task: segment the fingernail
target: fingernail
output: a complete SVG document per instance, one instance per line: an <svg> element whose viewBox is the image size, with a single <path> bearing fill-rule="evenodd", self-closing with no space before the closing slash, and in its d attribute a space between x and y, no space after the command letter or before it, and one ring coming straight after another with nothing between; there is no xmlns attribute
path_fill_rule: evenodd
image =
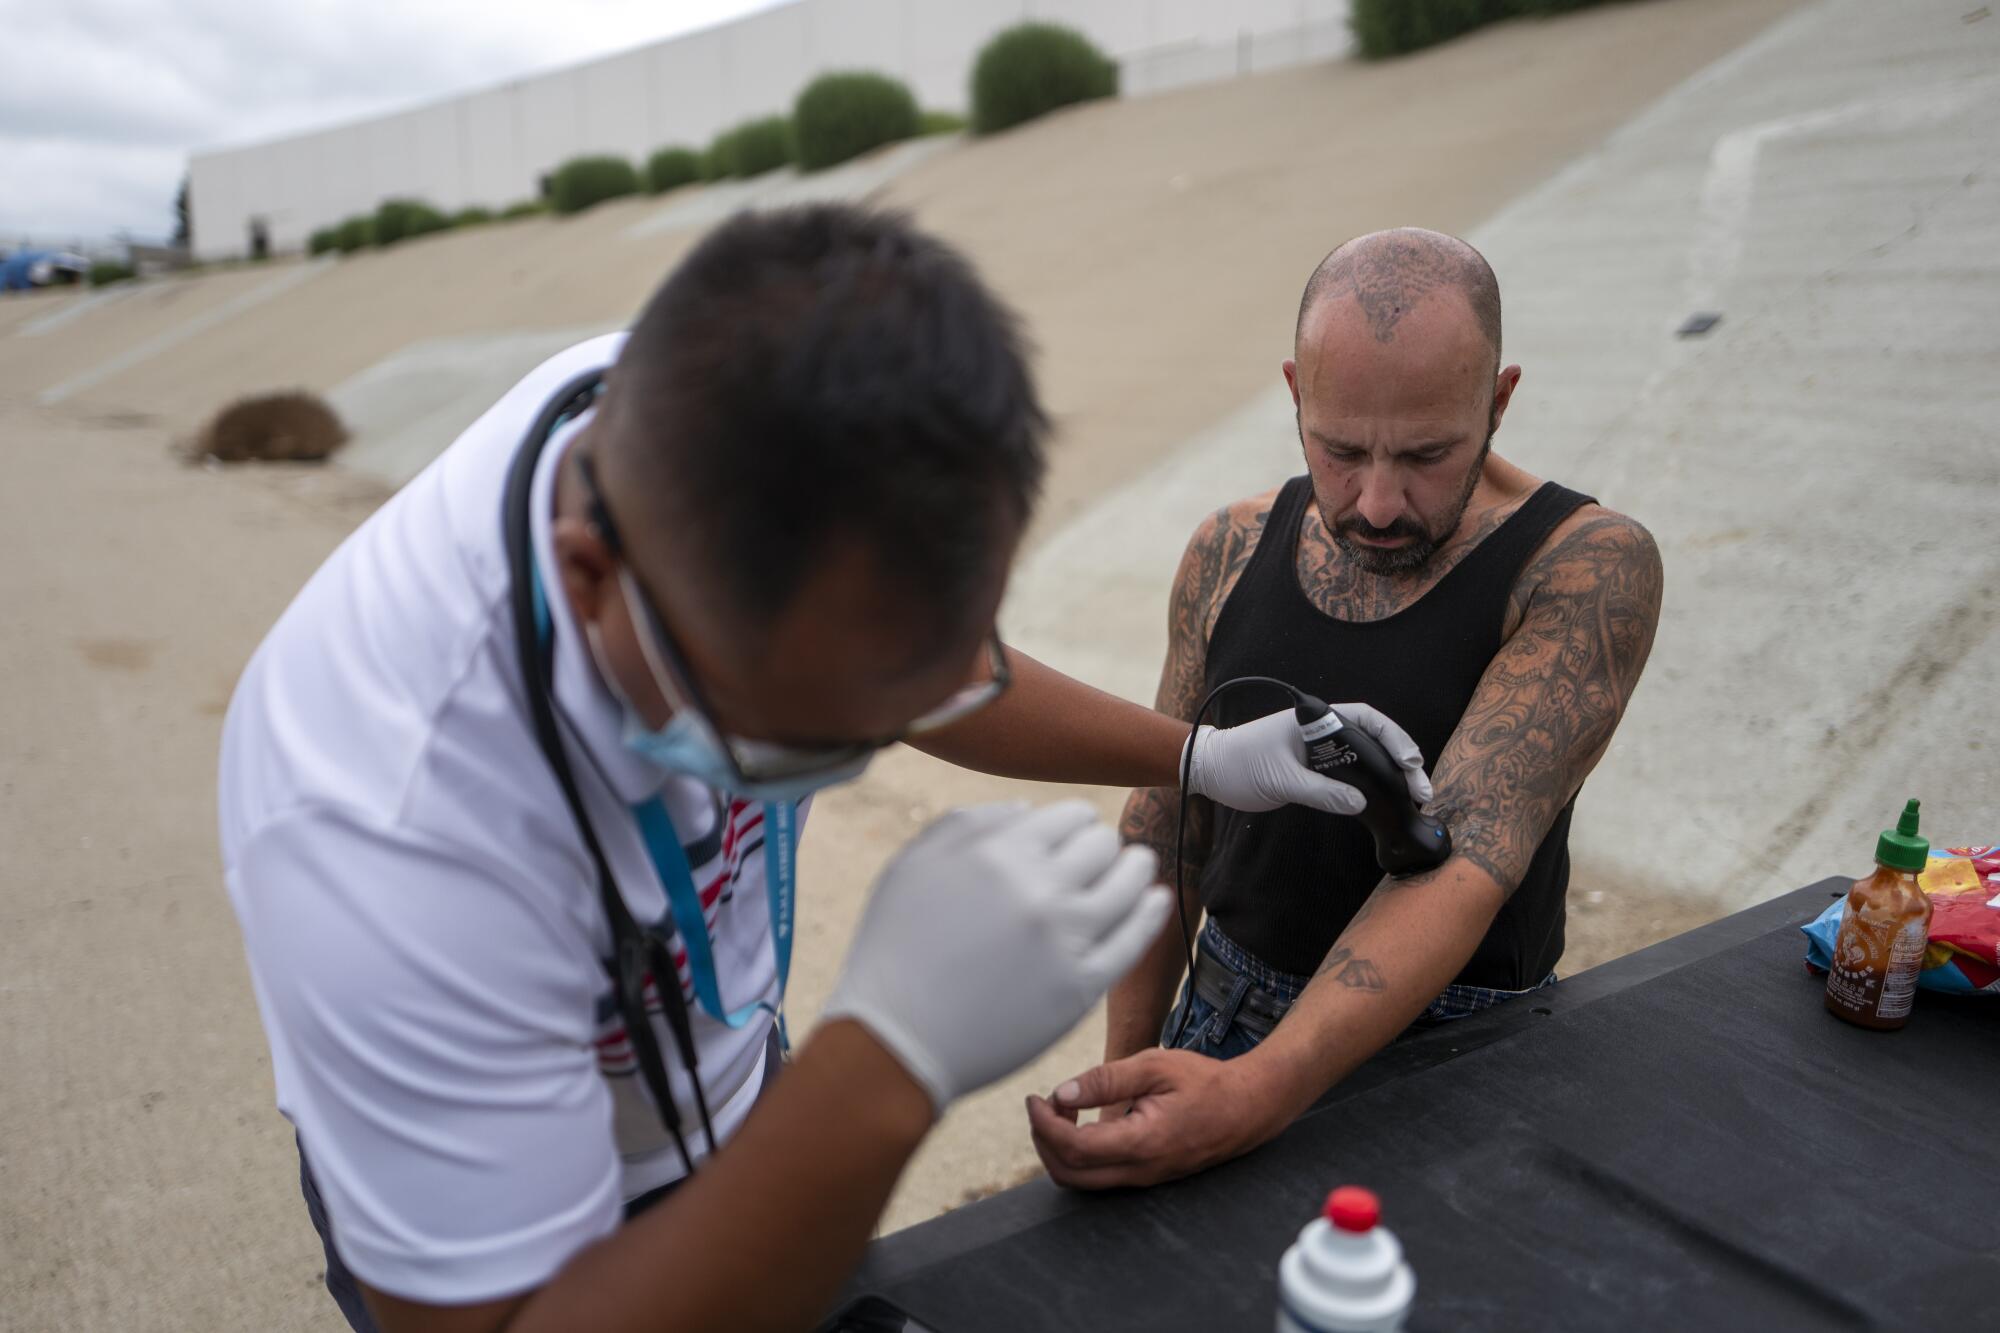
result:
<svg viewBox="0 0 2000 1333"><path fill-rule="evenodd" d="M1079 1083L1073 1079L1059 1086L1055 1094L1056 1100L1061 1103L1073 1103L1081 1100L1081 1091Z"/></svg>

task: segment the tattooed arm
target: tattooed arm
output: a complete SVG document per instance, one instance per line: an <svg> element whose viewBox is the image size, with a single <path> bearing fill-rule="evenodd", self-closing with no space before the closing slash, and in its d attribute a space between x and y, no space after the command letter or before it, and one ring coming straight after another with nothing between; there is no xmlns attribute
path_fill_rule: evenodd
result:
<svg viewBox="0 0 2000 1333"><path fill-rule="evenodd" d="M1158 1183L1227 1160L1274 1136L1325 1091L1399 1034L1460 971L1525 871L1536 846L1606 749L1649 654L1658 617L1663 579L1657 550L1644 528L1621 516L1589 509L1564 526L1522 575L1510 617L1519 625L1492 661L1437 766L1435 810L1451 824L1455 854L1436 870L1378 886L1272 1035L1250 1053L1226 1063L1181 1051L1152 1051L1094 1069L1062 1088L1053 1102L1031 1098L1028 1111L1044 1161L1058 1182L1089 1188ZM1077 1125L1077 1108L1130 1101L1132 1113L1114 1121Z"/></svg>
<svg viewBox="0 0 2000 1333"><path fill-rule="evenodd" d="M1255 548L1275 492L1235 504L1210 516L1193 534L1177 572L1169 599L1168 646L1155 705L1159 713L1189 724L1207 690L1205 663L1210 633L1223 604ZM1154 1046L1185 966L1185 938L1177 915L1133 971L1112 988L1108 1000L1106 1060L1115 1060ZM1180 794L1177 786L1136 788L1128 799L1119 829L1124 840L1154 849L1163 881L1173 884ZM1188 799L1185 861L1180 872L1181 911L1192 930L1201 910L1196 890L1206 858L1213 825L1213 805L1204 798Z"/></svg>
<svg viewBox="0 0 2000 1333"><path fill-rule="evenodd" d="M1657 625L1663 582L1657 547L1643 527L1620 515L1592 509L1564 529L1524 572L1510 609L1519 626L1493 659L1436 767L1433 812L1451 826L1455 854L1434 872L1381 883L1328 954L1317 975L1268 1041L1247 1059L1260 1059L1283 1125L1408 1025L1466 964L1501 906L1521 882L1536 848L1606 750L1648 657Z"/></svg>

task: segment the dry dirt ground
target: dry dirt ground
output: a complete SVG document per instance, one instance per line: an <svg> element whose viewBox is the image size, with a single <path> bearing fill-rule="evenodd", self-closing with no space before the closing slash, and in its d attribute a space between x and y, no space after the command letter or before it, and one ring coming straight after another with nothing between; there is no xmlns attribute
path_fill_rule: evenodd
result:
<svg viewBox="0 0 2000 1333"><path fill-rule="evenodd" d="M0 1329L336 1328L334 1309L318 1290L319 1256L296 1195L290 1134L272 1107L268 1064L215 858L212 782L218 727L236 674L263 631L317 564L381 499L379 487L336 469L201 470L170 459L167 445L236 393L292 386L327 390L419 338L600 324L627 318L692 237L625 234L659 204L633 201L568 220L513 223L317 267L283 263L147 284L115 297L44 296L0 301L0 443L10 484L0 491L0 603L9 613L0 646L0 996ZM1298 287L1318 256L1349 233L1406 221L1465 231L1593 144L1657 96L1789 10L1793 0L1657 0L1496 29L1419 57L1378 67L1323 65L1059 116L1025 131L941 153L893 184L887 196L966 249L1030 324L1062 436L1040 529L1044 534L1264 387L1285 350ZM991 796L1004 786L901 752L819 806L803 856L807 883L793 1007L801 1025L825 995L874 870L917 825L947 805ZM1033 1168L1018 1100L1093 1061L1101 1038L1093 1018L1027 1072L952 1112L910 1170L885 1225L907 1225ZM1605 903L1582 892L1574 904L1570 971L1683 928L1713 906L1639 892ZM1110 815L1119 793L1091 794Z"/></svg>

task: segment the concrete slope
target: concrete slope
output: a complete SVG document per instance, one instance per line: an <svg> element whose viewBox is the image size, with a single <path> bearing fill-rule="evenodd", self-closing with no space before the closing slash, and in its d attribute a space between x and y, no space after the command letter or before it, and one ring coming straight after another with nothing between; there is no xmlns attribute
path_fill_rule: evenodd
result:
<svg viewBox="0 0 2000 1333"><path fill-rule="evenodd" d="M1308 272L1339 240L1377 227L1417 221L1455 232L1473 227L1671 87L1793 6L1767 0L1681 1L1585 10L1556 22L1514 21L1397 62L1317 66L1070 113L941 159L895 183L886 194L967 249L1024 314L1043 351L1043 383L1064 430L1041 530L1057 527L1273 382L1290 343L1291 315Z"/></svg>
<svg viewBox="0 0 2000 1333"><path fill-rule="evenodd" d="M0 293L0 336L5 336L21 328L32 336L52 324L57 327L82 311L118 297L132 289L133 284L124 284L107 289L85 291L55 288Z"/></svg>
<svg viewBox="0 0 2000 1333"><path fill-rule="evenodd" d="M85 424L49 411L0 406L0 436L11 478L0 490L0 598L14 627L0 638L0 792L0 1126L0 1330L333 1330L345 1327L315 1280L321 1259L298 1198L287 1126L274 1110L268 1059L216 856L213 787L219 728L239 667L257 638L350 525L295 504L247 473L210 475L170 463L155 432Z"/></svg>
<svg viewBox="0 0 2000 1333"><path fill-rule="evenodd" d="M116 306L75 321L22 366L12 339L0 343L0 383L58 397L80 413L146 413L184 432L238 394L295 385L328 392L378 367L389 380L404 349L435 340L546 335L625 322L701 229L737 206L821 197L880 197L961 244L1024 317L1040 348L1044 393L1064 429L1040 529L1045 531L1157 461L1172 443L1228 413L1266 381L1286 347L1286 310L1313 262L1344 235L1411 218L1464 230L1548 174L1701 64L1758 30L1795 0L1682 0L1586 11L1555 22L1514 22L1391 65L1321 64L1158 96L1079 107L992 140L910 144L817 178L774 177L604 205L572 219L533 219L424 238L342 260L293 293L125 359L103 339L128 339ZM434 452L483 408L484 382L466 382L462 401L429 417ZM380 479L398 481L425 461L402 451L422 439L403 427L401 444L359 454L398 460ZM185 279L198 292L235 274ZM370 424L396 407L393 400L363 411Z"/></svg>
<svg viewBox="0 0 2000 1333"><path fill-rule="evenodd" d="M688 240L678 235L627 243L620 232L657 203L635 200L610 204L571 219L531 218L423 238L329 262L320 276L277 301L257 307L100 380L72 401L84 410L136 410L154 413L176 428L189 428L238 394L291 386L327 391L407 347L431 338L555 330L629 319ZM120 317L113 308L64 330L61 337L85 368L98 364L97 331ZM0 346L0 359L14 355L10 340Z"/></svg>
<svg viewBox="0 0 2000 1333"><path fill-rule="evenodd" d="M1925 800L1934 837L1958 841L2000 838L2000 759L1982 733L2000 678L2000 522L2000 257L2000 22L1966 23L1956 0L1881 5L1833 0L1799 14L1486 230L1490 252L1511 284L1514 350L1534 371L1508 431L1528 467L1585 486L1654 527L1668 567L1668 598L1655 662L1578 821L1598 864L1746 904L1825 874L1865 870L1876 833L1912 794ZM1723 322L1699 341L1670 334L1695 310L1721 312Z"/></svg>
<svg viewBox="0 0 2000 1333"><path fill-rule="evenodd" d="M287 261L89 291L5 299L0 309L43 307L34 318L16 322L0 343L0 401L57 401L91 396L88 391L187 342L200 343L226 322L241 322L260 300L294 289L304 267ZM147 401L143 410L158 412L163 405Z"/></svg>
<svg viewBox="0 0 2000 1333"><path fill-rule="evenodd" d="M1167 444L1236 407L1286 352L1286 310L1316 259L1342 236L1411 217L1462 230L1556 169L1689 70L1767 22L1790 2L1683 3L1581 13L1559 26L1516 22L1396 65L1321 64L1175 93L1073 109L991 141L921 140L805 178L790 172L679 193L612 235L591 213L592 239L569 276L579 324L629 315L632 293L605 290L606 274L638 272L636 253L665 255L739 208L870 198L904 209L963 248L1024 318L1039 347L1042 389L1061 426L1061 443L1037 532L1046 532L1155 463ZM504 338L518 351L538 344L551 311L507 297L504 287L476 333L448 353L503 371L530 366L483 341ZM398 462L380 478L395 484L422 466L423 431L404 426L397 445L361 453ZM465 393L422 427L469 423L487 404L486 384L464 381ZM1435 86L1482 88L1482 114L1469 121L1458 101L1411 94ZM645 206L626 203L608 214L622 220ZM374 368L394 375L399 348ZM432 451L456 432L433 433Z"/></svg>

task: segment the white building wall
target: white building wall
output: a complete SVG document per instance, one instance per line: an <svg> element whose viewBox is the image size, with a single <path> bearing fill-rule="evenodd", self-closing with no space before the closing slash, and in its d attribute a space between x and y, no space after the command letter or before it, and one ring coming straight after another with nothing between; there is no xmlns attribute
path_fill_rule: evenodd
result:
<svg viewBox="0 0 2000 1333"><path fill-rule="evenodd" d="M517 86L509 84L456 99L463 147L465 206L473 204L492 206L495 200L511 201L525 192L518 183L529 178L520 135L521 103ZM336 206L319 215L329 218L338 213Z"/></svg>
<svg viewBox="0 0 2000 1333"><path fill-rule="evenodd" d="M214 259L245 253L252 219L263 218L275 249L301 249L312 231L396 197L418 197L448 211L475 204L496 208L537 195L539 178L571 156L612 152L640 162L666 144L705 145L718 130L751 117L784 112L808 80L828 70L875 69L906 81L924 107L964 110L971 64L983 42L1005 26L1034 17L1079 28L1120 63L1122 92L1137 95L1337 56L1349 49L1345 0L811 0L792 0L739 21L406 111L264 144L199 153L190 163L192 244L197 258Z"/></svg>

